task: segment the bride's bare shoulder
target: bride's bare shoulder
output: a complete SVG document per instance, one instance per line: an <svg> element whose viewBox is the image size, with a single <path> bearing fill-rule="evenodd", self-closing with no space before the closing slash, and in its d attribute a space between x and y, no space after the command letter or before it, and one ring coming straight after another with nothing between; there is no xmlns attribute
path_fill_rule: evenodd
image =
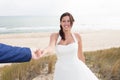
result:
<svg viewBox="0 0 120 80"><path fill-rule="evenodd" d="M81 37L80 33L74 33L74 34L78 41L81 41Z"/></svg>

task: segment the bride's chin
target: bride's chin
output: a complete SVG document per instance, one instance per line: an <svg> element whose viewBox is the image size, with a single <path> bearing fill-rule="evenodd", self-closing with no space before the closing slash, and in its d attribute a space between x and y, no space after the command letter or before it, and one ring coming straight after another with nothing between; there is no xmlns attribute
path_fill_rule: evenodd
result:
<svg viewBox="0 0 120 80"><path fill-rule="evenodd" d="M71 29L69 28L63 28L64 31L69 31Z"/></svg>
<svg viewBox="0 0 120 80"><path fill-rule="evenodd" d="M70 29L64 29L65 32L70 31Z"/></svg>

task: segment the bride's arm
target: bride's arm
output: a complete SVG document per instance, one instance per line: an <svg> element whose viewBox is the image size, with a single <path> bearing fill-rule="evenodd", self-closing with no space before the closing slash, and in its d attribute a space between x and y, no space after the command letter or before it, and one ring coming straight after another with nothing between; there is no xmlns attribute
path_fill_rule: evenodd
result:
<svg viewBox="0 0 120 80"><path fill-rule="evenodd" d="M46 48L45 47L42 51L43 56L44 54L53 52L53 50L54 50L57 39L57 35L59 35L57 33L53 33L50 35L50 39L49 44Z"/></svg>
<svg viewBox="0 0 120 80"><path fill-rule="evenodd" d="M80 34L76 33L76 34L78 41L78 58L84 62L85 64L85 57L82 50L82 42Z"/></svg>

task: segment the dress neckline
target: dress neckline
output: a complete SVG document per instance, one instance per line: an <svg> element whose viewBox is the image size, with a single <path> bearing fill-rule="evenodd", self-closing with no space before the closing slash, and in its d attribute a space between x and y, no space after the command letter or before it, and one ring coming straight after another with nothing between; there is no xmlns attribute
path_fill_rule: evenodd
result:
<svg viewBox="0 0 120 80"><path fill-rule="evenodd" d="M57 44L56 45L59 46L68 46L76 43L77 41L75 36L74 33L71 33L74 41L68 44L62 45L64 44L58 44L59 43L61 39L60 34L57 40Z"/></svg>

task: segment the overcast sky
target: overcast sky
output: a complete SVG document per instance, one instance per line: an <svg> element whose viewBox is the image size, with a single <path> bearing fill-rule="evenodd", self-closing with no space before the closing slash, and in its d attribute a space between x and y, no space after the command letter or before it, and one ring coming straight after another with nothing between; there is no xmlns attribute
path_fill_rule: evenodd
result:
<svg viewBox="0 0 120 80"><path fill-rule="evenodd" d="M89 23L108 24L110 23L114 25L120 25L120 0L0 0L0 16L8 16L25 15L31 15L48 16L59 16L63 13L65 12L69 12L73 14L75 18L76 17L80 17L81 21L81 23ZM94 22L91 22L92 21Z"/></svg>
<svg viewBox="0 0 120 80"><path fill-rule="evenodd" d="M1 17L3 15L58 15L64 12L68 11L76 15L103 15L107 16L105 15L111 16L115 15L116 16L120 16L120 0L0 0L0 13Z"/></svg>

